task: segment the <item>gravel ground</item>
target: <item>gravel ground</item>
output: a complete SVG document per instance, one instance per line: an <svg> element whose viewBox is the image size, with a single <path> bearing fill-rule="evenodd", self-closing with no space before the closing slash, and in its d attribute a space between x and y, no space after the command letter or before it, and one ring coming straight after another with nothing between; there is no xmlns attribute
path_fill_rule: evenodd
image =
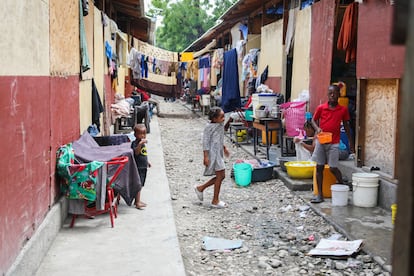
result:
<svg viewBox="0 0 414 276"><path fill-rule="evenodd" d="M181 101L161 103L162 116L159 120L166 167L170 188L179 242L187 275L390 275L369 256L361 252L355 257L342 260L307 256L308 251L316 246L320 239L330 237L338 232L322 218L312 211L303 200L292 192L278 179L254 183L247 187L238 187L230 176L232 165L237 159L253 159L240 148L234 147L226 137L225 142L232 155L226 160L226 177L222 185L220 199L228 203L229 207L225 209L215 209L210 207L213 191L212 187L205 191L203 204L199 202L193 189L194 185L203 183L210 178L202 176L203 171L201 138L206 119L198 116L187 108ZM202 240L205 236L218 238L243 240L243 247L234 250L208 251L202 249Z"/></svg>

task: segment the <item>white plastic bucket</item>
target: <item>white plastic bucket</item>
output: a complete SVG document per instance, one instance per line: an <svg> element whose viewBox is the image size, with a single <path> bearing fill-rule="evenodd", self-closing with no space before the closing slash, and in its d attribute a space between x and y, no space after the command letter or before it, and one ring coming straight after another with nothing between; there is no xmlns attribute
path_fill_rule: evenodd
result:
<svg viewBox="0 0 414 276"><path fill-rule="evenodd" d="M347 185L343 185L338 184L334 185L331 185L332 202L332 206L346 206L348 202L348 196L349 188Z"/></svg>
<svg viewBox="0 0 414 276"><path fill-rule="evenodd" d="M353 187L353 205L360 207L375 207L377 204L379 180L379 175L372 173L355 173L352 175Z"/></svg>

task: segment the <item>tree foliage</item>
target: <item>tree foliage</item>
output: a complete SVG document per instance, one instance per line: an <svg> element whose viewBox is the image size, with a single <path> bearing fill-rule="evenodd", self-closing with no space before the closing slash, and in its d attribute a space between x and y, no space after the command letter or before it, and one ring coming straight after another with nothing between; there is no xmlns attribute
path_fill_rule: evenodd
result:
<svg viewBox="0 0 414 276"><path fill-rule="evenodd" d="M162 25L157 28L156 33L156 46L172 51L178 52L182 51L202 35L210 28L214 26L217 20L236 0L216 0L212 1L204 0L178 0L173 2L168 0L151 0L152 7L146 15L153 17L157 16L162 17Z"/></svg>

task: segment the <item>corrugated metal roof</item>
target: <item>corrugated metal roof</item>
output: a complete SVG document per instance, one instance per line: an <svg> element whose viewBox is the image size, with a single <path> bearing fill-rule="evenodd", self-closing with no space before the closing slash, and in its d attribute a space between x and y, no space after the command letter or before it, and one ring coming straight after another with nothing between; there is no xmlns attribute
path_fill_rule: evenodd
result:
<svg viewBox="0 0 414 276"><path fill-rule="evenodd" d="M248 22L248 19L259 15L262 16L263 12L268 8L274 6L283 2L283 0L240 0L234 4L220 17L219 22L221 22L211 28L184 50L189 52L194 51L198 51L202 49L206 45L212 41L212 39L219 37L223 35L232 28L235 24L244 20Z"/></svg>
<svg viewBox="0 0 414 276"><path fill-rule="evenodd" d="M102 10L112 19L117 23L119 29L126 33L131 35L142 41L152 43L153 33L155 22L154 23L150 17L146 17L145 13L144 0L95 0L95 5Z"/></svg>

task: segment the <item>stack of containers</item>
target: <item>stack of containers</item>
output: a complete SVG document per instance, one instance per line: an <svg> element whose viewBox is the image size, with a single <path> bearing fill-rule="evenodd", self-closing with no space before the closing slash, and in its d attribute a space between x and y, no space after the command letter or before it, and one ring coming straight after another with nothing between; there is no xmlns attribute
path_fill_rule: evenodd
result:
<svg viewBox="0 0 414 276"><path fill-rule="evenodd" d="M252 99L253 113L256 118L260 117L257 112L261 106L265 106L267 111L268 109L269 113L272 107L273 107L277 105L277 101L278 97L277 94L269 93L257 93L252 95Z"/></svg>

